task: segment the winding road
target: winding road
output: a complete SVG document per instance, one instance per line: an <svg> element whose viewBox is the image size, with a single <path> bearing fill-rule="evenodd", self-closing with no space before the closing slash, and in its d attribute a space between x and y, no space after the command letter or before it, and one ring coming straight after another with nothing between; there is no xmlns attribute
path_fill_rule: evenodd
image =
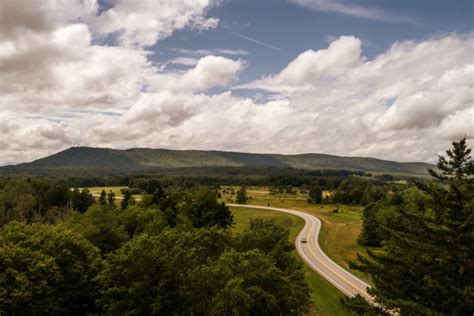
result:
<svg viewBox="0 0 474 316"><path fill-rule="evenodd" d="M353 275L338 265L325 254L320 247L318 240L321 227L321 221L314 216L304 212L288 209L263 206L232 204L227 204L227 206L260 209L283 212L298 216L305 220L305 225L298 235L295 243L297 251L306 263L315 271L326 279L345 294L351 297L360 294L370 302L373 302L371 297L367 292L367 288L371 286ZM306 238L306 243L301 242L301 238Z"/></svg>

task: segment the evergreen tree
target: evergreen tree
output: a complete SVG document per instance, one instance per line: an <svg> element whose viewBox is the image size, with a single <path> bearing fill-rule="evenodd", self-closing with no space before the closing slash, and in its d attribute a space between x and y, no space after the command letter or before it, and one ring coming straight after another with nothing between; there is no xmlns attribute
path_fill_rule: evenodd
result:
<svg viewBox="0 0 474 316"><path fill-rule="evenodd" d="M99 203L102 205L106 205L107 201L107 196L105 190L102 190L99 198Z"/></svg>
<svg viewBox="0 0 474 316"><path fill-rule="evenodd" d="M115 206L115 193L111 191L107 194L107 201L110 206Z"/></svg>
<svg viewBox="0 0 474 316"><path fill-rule="evenodd" d="M248 199L246 189L243 185L237 192L236 199L236 203L241 204L246 204Z"/></svg>
<svg viewBox="0 0 474 316"><path fill-rule="evenodd" d="M376 253L369 251L369 258L359 256L359 268L365 270L371 275L375 285L370 291L375 297L377 302L386 308L399 310L402 315L471 315L474 310L474 170L470 155L471 149L466 146L466 139L453 143L453 148L447 151L448 158L440 157L437 167L439 171L430 171L431 175L438 179L442 183L417 184L418 188L428 197L427 202L405 198L401 196L393 200L394 217L382 227L386 234L383 251Z"/></svg>
<svg viewBox="0 0 474 316"><path fill-rule="evenodd" d="M121 209L126 209L129 203L130 197L131 199L131 194L130 190L125 190L123 193L123 200L121 202Z"/></svg>

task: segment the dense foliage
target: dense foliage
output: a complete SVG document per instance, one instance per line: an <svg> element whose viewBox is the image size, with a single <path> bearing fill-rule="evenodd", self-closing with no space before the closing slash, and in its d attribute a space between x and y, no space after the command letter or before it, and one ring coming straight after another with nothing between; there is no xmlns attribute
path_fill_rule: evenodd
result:
<svg viewBox="0 0 474 316"><path fill-rule="evenodd" d="M226 232L215 228L205 229L184 230L178 229L166 229L157 234L142 234L106 258L104 271L98 277L103 289L100 302L106 311L112 314L127 313L146 315L171 314L190 315L194 314L203 315L252 314L267 315L282 314L286 315L299 314L308 307L308 289L303 280L301 270L291 254L290 260L293 264L293 269L283 269L278 266L274 257L254 246L249 247L246 251L236 249L235 242L245 238L245 234L253 234L252 230L234 238ZM288 255L278 247L278 238L274 244L270 243L265 246L284 256ZM265 234L273 234L271 227L266 230ZM285 241L288 245L288 236L284 235Z"/></svg>
<svg viewBox="0 0 474 316"><path fill-rule="evenodd" d="M369 251L369 258L360 256L358 267L371 275L375 285L371 291L379 304L390 310L397 310L403 315L471 315L474 311L474 168L470 155L471 150L464 139L453 143L453 148L447 151L447 157L439 157L438 170L430 172L438 182L418 182L417 187L393 195L385 200L367 207L364 212L364 228L360 239L363 244L371 246L382 246L381 251Z"/></svg>
<svg viewBox="0 0 474 316"><path fill-rule="evenodd" d="M73 232L62 225L27 224L14 221L0 229L0 315L16 315L47 314L51 315L80 314L88 311L92 313L95 309L95 301L98 288L93 280L101 268L100 251L79 234Z"/></svg>
<svg viewBox="0 0 474 316"><path fill-rule="evenodd" d="M45 180L29 180L7 179L0 185L0 227L0 315L76 315L85 314L178 315L298 315L304 313L310 304L308 287L304 280L301 264L296 260L289 239L289 233L271 222L255 221L242 234L232 234L228 228L233 224L232 214L226 205L218 202L215 190L201 187L190 189L167 187L155 180L144 182L140 192L144 195L138 204L124 191L128 203L118 202L118 198L104 190L95 203L88 190L69 189L63 185Z"/></svg>
<svg viewBox="0 0 474 316"><path fill-rule="evenodd" d="M90 205L95 202L92 196L87 190L71 190L62 183L57 183L40 178L31 180L13 179L0 180L0 227L12 220L18 220L30 223L37 221L53 223L60 219L74 210L81 212L85 212Z"/></svg>

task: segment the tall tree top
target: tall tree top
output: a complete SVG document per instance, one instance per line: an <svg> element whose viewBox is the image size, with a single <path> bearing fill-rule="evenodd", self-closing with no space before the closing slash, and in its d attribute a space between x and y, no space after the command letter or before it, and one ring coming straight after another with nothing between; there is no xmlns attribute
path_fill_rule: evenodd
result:
<svg viewBox="0 0 474 316"><path fill-rule="evenodd" d="M463 179L464 177L469 176L474 174L474 165L470 154L473 149L469 148L466 142L466 136L460 140L452 143L452 148L446 151L447 157L440 156L436 167L440 170L440 174L431 169L430 168L429 172L432 176L441 180L452 178L459 180Z"/></svg>

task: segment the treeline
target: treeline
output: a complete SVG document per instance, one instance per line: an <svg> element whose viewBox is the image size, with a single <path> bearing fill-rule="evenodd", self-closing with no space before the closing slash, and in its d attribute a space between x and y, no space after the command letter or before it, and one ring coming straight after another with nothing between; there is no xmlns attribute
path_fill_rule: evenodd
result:
<svg viewBox="0 0 474 316"><path fill-rule="evenodd" d="M319 204L322 203L335 204L358 205L365 206L383 199L395 193L416 185L414 180L410 180L401 182L397 182L390 180L381 180L381 178L357 177L341 178L331 177L329 178L319 178L315 179L309 184L304 184L299 187L294 187L290 185L274 185L269 188L270 194L274 195L285 194L295 195L298 193L307 194L309 203Z"/></svg>
<svg viewBox="0 0 474 316"><path fill-rule="evenodd" d="M74 210L80 212L84 212L94 203L94 199L88 190L70 190L66 183L55 182L45 179L0 179L0 227L12 220L24 221L30 223L37 221L48 223L53 223L62 218L67 214Z"/></svg>
<svg viewBox="0 0 474 316"><path fill-rule="evenodd" d="M429 171L436 181L417 181L415 186L393 193L378 201L367 206L363 214L363 227L359 240L360 245L368 247L368 256L359 256L359 260L352 265L369 274L375 285L370 291L378 304L378 308L364 304L360 297L348 302L349 307L360 314L369 315L379 315L391 312L403 315L472 315L474 311L474 166L466 139L453 143L453 147L440 157L437 165L438 171Z"/></svg>
<svg viewBox="0 0 474 316"><path fill-rule="evenodd" d="M304 313L310 304L308 287L304 280L301 264L295 258L288 231L266 221L252 221L249 228L240 234L232 234L229 228L233 222L232 214L224 204L218 202L214 190L203 188L188 189L164 186L160 181L150 181L143 190L144 195L141 201L128 200L126 205L111 195L103 201L93 201L86 190L71 190L59 183L49 183L44 180L27 180L10 179L2 182L0 189L0 209L2 220L0 231L0 315L124 314L143 315L296 315ZM84 212L77 200L93 202Z"/></svg>
<svg viewBox="0 0 474 316"><path fill-rule="evenodd" d="M329 179L334 178L328 182L355 176L370 176L372 175L361 171L337 170L305 170L290 168L262 167L198 167L193 168L165 169L159 170L154 174L143 174L137 173L125 175L112 175L96 176L85 174L66 178L60 174L56 176L50 174L49 178L64 181L71 187L123 186L127 186L136 179L159 180L167 186L172 184L180 187L199 186L235 185L256 186L287 185L298 187L312 183L314 180L322 178Z"/></svg>

